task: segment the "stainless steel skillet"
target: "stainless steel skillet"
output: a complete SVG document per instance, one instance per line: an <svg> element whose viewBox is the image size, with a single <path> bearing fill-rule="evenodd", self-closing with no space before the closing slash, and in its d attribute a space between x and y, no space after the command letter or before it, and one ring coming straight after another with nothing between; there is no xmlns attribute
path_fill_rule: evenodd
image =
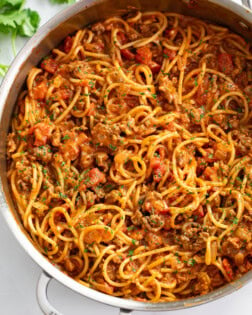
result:
<svg viewBox="0 0 252 315"><path fill-rule="evenodd" d="M208 294L195 298L166 303L147 303L113 297L83 286L78 283L60 271L38 252L31 242L27 234L22 227L17 213L13 204L8 185L6 175L6 138L13 109L18 94L31 67L37 63L68 34L98 20L114 15L122 14L134 7L146 11L154 10L178 12L187 15L196 16L228 27L248 39L252 39L252 13L248 8L250 0L242 0L247 7L238 5L228 0L128 0L85 0L77 3L58 14L41 28L25 46L14 60L0 88L0 179L0 207L7 224L23 248L44 271L39 280L37 292L38 301L44 313L52 315L61 315L49 303L46 293L50 280L54 278L76 292L97 301L120 308L120 314L129 314L131 310L164 311L187 308L209 302L229 294L238 289L252 279L252 272L248 273L238 280Z"/></svg>

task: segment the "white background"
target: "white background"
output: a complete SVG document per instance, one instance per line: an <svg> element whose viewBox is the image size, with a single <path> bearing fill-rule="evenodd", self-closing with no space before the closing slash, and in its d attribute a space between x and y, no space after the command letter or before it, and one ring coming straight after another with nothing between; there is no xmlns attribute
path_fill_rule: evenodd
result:
<svg viewBox="0 0 252 315"><path fill-rule="evenodd" d="M42 313L37 304L35 292L38 278L41 272L41 270L23 250L14 238L0 215L0 314L7 315L41 315ZM55 281L52 281L49 290L49 298L55 307L65 315L101 315L114 315L118 314L118 309L114 308L92 301L69 290ZM191 309L181 311L167 312L159 313L168 315L203 315L252 315L252 282L246 286L233 294L214 302ZM27 0L27 6L37 10L41 17L41 25L66 6L62 5L60 6L50 4L48 0ZM10 41L9 37L0 34L0 63L9 64L13 58ZM21 39L17 39L17 48L20 49L26 40ZM134 312L135 315L142 315L147 313L141 312ZM154 314L150 311L149 315Z"/></svg>

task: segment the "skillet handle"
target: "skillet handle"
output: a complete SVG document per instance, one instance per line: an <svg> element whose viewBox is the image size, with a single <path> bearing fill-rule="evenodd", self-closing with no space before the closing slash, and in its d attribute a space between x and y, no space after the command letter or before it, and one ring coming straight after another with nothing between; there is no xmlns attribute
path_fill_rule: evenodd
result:
<svg viewBox="0 0 252 315"><path fill-rule="evenodd" d="M120 309L119 315L125 315L133 313L132 312L132 310L122 309Z"/></svg>
<svg viewBox="0 0 252 315"><path fill-rule="evenodd" d="M47 293L48 287L49 284L52 279L53 278L44 271L43 270L39 278L37 286L37 297L38 303L44 315L63 315L63 314L57 311L50 303L48 299ZM124 309L120 309L119 315L127 315L131 314L131 310Z"/></svg>
<svg viewBox="0 0 252 315"><path fill-rule="evenodd" d="M39 278L37 286L37 300L40 307L42 311L45 315L63 315L63 314L57 311L50 303L47 296L48 285L52 279L52 277L43 271L42 272Z"/></svg>
<svg viewBox="0 0 252 315"><path fill-rule="evenodd" d="M250 0L242 0L242 4L247 7L251 9L251 4Z"/></svg>

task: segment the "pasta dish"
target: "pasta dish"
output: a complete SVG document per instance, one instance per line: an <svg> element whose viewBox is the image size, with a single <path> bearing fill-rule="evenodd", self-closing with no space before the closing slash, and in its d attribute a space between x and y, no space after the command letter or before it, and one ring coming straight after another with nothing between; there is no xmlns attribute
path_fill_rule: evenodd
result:
<svg viewBox="0 0 252 315"><path fill-rule="evenodd" d="M8 135L8 177L13 197L23 225L37 249L64 272L83 285L114 296L149 302L173 301L205 294L240 277L252 268L252 98L252 57L250 44L226 28L195 18L167 12L132 12L123 17L113 17L89 26L70 35L29 73L26 86L19 95Z"/></svg>

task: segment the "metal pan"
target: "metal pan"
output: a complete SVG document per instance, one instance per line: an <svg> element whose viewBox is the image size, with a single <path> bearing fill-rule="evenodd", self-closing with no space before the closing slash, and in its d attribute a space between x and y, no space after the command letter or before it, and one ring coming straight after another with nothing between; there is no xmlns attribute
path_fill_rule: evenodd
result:
<svg viewBox="0 0 252 315"><path fill-rule="evenodd" d="M36 65L40 60L66 36L90 23L100 20L113 15L123 14L134 7L144 11L152 10L169 11L199 17L226 26L249 40L252 39L252 12L249 8L250 0L243 0L244 7L228 0L180 0L87 0L79 2L56 15L53 19L41 27L37 33L32 37L14 60L1 86L0 93L0 176L0 207L7 224L23 248L43 270L38 283L37 293L38 301L43 312L52 315L61 315L50 304L47 298L47 288L52 277L74 291L91 299L120 308L120 314L129 314L131 310L160 311L181 309L198 305L218 299L238 289L252 279L252 271L246 274L238 280L205 295L189 299L166 303L147 303L113 297L86 287L78 283L51 264L33 245L29 236L23 228L12 201L6 176L6 139L13 108L18 95L32 66Z"/></svg>

